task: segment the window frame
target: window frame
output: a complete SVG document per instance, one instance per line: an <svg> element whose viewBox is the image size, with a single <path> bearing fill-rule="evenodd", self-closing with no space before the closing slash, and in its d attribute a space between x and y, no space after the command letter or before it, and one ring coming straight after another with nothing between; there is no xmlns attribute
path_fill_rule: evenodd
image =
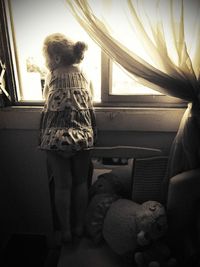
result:
<svg viewBox="0 0 200 267"><path fill-rule="evenodd" d="M8 19L8 15L10 20L10 14L7 9L8 8L8 4L4 1L0 1L0 37L1 35L0 44L0 56L3 63L5 64L6 68L5 79L6 85L6 89L9 94L11 98L11 103L10 101L5 104L10 105L15 105L17 98L16 82L15 71L16 71L15 66L13 60L14 62L15 57L13 57L13 49L11 40L10 35Z"/></svg>
<svg viewBox="0 0 200 267"><path fill-rule="evenodd" d="M174 97L163 95L118 95L110 94L112 86L112 61L106 54L102 52L102 78L101 99L102 101L100 105L103 106L122 106L128 107L126 106L135 107L186 107L188 102Z"/></svg>
<svg viewBox="0 0 200 267"><path fill-rule="evenodd" d="M18 91L22 90L20 87L20 76L18 62L17 57L15 36L12 17L12 12L9 1L4 0L0 2L0 33L2 37L0 43L0 55L2 59L6 65L6 76L10 78L6 80L6 86L12 100L10 105L21 106L39 106L43 105L44 101L19 101L17 94ZM100 107L109 107L107 106L123 107L178 107L182 108L187 106L187 102L180 99L168 96L162 95L114 95L110 94L112 85L112 61L105 52L101 51L101 102L95 102L93 106Z"/></svg>

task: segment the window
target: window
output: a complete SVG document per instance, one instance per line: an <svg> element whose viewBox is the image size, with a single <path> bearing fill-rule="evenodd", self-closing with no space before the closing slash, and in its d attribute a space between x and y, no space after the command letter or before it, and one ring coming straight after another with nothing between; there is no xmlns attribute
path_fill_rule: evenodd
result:
<svg viewBox="0 0 200 267"><path fill-rule="evenodd" d="M17 63L18 80L19 84L17 90L18 101L22 102L25 101L42 101L42 87L47 70L45 67L44 60L42 53L42 47L44 38L48 35L55 32L60 32L65 34L75 40L83 40L88 44L89 49L86 54L83 66L93 79L95 91L95 99L97 102L100 98L100 89L101 83L100 79L101 65L101 53L100 49L81 28L72 16L62 1L48 0L38 1L26 0L28 1L18 0L19 1L11 0L9 6L10 12L12 15L12 33L15 38L14 46L16 55Z"/></svg>
<svg viewBox="0 0 200 267"><path fill-rule="evenodd" d="M83 67L92 79L94 87L94 100L97 105L153 105L156 103L168 104L182 102L175 98L165 96L149 88L144 87L129 77L129 75L107 57L76 21L68 10L64 0L51 0L35 1L29 0L25 1L21 0L4 1L7 19L7 25L9 36L9 40L11 47L13 68L15 87L15 93L12 94L15 101L20 104L25 103L43 103L42 94L42 90L44 82L44 78L47 71L45 67L42 52L42 44L45 37L54 32L61 32L77 40L82 40L88 43L89 48L85 56L83 63Z"/></svg>

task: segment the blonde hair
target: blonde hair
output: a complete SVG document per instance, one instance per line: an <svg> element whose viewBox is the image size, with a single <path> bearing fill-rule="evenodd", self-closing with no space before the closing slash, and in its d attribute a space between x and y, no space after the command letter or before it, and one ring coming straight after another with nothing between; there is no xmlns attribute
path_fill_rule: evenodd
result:
<svg viewBox="0 0 200 267"><path fill-rule="evenodd" d="M55 33L46 37L43 44L43 54L45 58L46 62L46 65L49 70L52 70L62 66L67 66L80 63L83 59L85 50L87 50L87 46L88 45L83 42L79 41L78 42L74 42L63 34L59 33Z"/></svg>

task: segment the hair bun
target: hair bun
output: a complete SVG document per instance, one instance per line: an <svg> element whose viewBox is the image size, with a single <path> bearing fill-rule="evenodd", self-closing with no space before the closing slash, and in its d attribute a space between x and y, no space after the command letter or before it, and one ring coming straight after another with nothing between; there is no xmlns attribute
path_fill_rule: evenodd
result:
<svg viewBox="0 0 200 267"><path fill-rule="evenodd" d="M81 58L85 50L89 49L88 48L87 44L83 42L79 41L77 41L74 46L74 54L78 56L78 57L80 56Z"/></svg>

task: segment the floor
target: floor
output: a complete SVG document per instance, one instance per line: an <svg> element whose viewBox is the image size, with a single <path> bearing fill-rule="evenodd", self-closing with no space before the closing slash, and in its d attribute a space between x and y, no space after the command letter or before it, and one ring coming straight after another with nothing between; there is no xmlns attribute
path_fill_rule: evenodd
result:
<svg viewBox="0 0 200 267"><path fill-rule="evenodd" d="M45 236L31 235L13 235L10 239L7 245L4 250L0 250L0 267L17 267L15 266L23 267L134 267L134 264L129 262L128 260L117 255L107 246L105 242L100 245L96 246L92 241L92 240L86 237L78 240L71 245L59 247L54 244L54 246L49 246ZM196 267L200 267L199 254L198 252L193 259L192 257L187 263L184 259L184 264L177 265L176 267Z"/></svg>
<svg viewBox="0 0 200 267"><path fill-rule="evenodd" d="M78 239L71 245L61 247L56 245L50 248L47 244L46 236L30 235L23 235L18 234L11 236L11 237L7 245L4 250L0 254L0 267L17 267L15 266L23 267L134 267L127 260L123 259L117 255L107 246L105 242L97 246L93 243L91 239L84 237L82 239Z"/></svg>
<svg viewBox="0 0 200 267"><path fill-rule="evenodd" d="M57 267L112 267L133 267L133 264L131 264L126 261L112 252L110 248L104 243L100 245L96 246L91 240L87 238L82 238L76 245L72 246L63 246L61 250L60 256Z"/></svg>
<svg viewBox="0 0 200 267"><path fill-rule="evenodd" d="M59 259L56 267L134 267L135 265L133 261L124 257L121 257L114 253L108 245L104 242L100 245L96 246L90 238L84 237L73 245L71 246L63 246L61 249ZM176 267L200 267L199 253L195 253L188 257L184 254L181 259L177 257L178 263L177 261ZM166 266L165 264L161 266Z"/></svg>
<svg viewBox="0 0 200 267"><path fill-rule="evenodd" d="M42 235L15 234L10 237L7 244L4 248L0 250L0 267L15 267L17 266L22 267L57 267L58 260L60 255L60 249L56 248L57 247L51 248L47 247L46 237Z"/></svg>

